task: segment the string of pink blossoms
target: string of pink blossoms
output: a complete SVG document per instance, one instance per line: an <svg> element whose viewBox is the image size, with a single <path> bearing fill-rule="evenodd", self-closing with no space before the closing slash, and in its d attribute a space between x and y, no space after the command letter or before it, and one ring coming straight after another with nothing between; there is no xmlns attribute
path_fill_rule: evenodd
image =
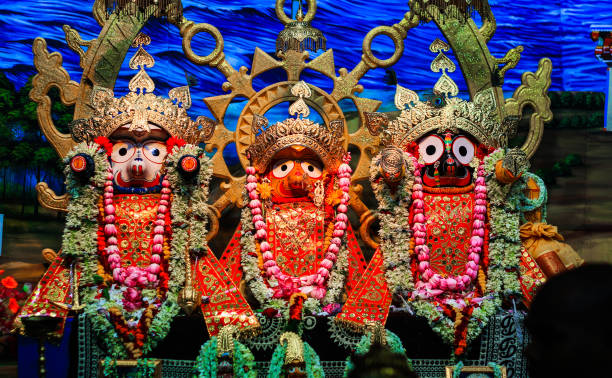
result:
<svg viewBox="0 0 612 378"><path fill-rule="evenodd" d="M415 252L419 261L418 267L422 280L417 283L415 294L426 297L439 295L448 291L462 291L469 287L472 281L477 278L480 258L482 250L484 244L487 190L485 180L485 171L483 162L478 166L475 190L474 218L468 253L468 261L465 265L465 270L463 274L458 276L443 277L430 268L430 251L426 244L427 238L424 210L423 191L421 173L421 167L417 165L415 171L415 182L412 193L413 205L413 229L415 240Z"/></svg>
<svg viewBox="0 0 612 378"><path fill-rule="evenodd" d="M117 244L117 229L115 223L115 213L113 179L112 169L109 168L105 182L104 195L104 232L106 244L105 252L108 264L112 272L113 279L119 284L127 287L123 294L123 305L126 311L132 311L143 307L141 288L156 288L159 284L159 275L161 268L165 228L165 215L169 210L169 203L171 191L169 181L164 178L162 182L161 196L157 209L156 219L154 223L152 252L150 258L150 264L145 268L131 265L127 267L122 266L121 258Z"/></svg>
<svg viewBox="0 0 612 378"><path fill-rule="evenodd" d="M247 177L246 188L250 199L249 206L251 210L253 224L255 228L255 237L259 243L264 263L264 268L269 279L274 278L279 284L274 290L273 298L285 298L296 292L300 292L317 299L323 299L327 291L326 284L335 262L342 243L342 239L348 226L348 219L347 215L349 200L350 181L352 170L349 165L351 155L347 153L343 159L343 163L339 166L337 174L339 187L343 191L341 201L336 210L336 214L333 235L323 259L320 263L316 274L297 277L288 275L279 268L272 252L272 248L267 241L267 225L263 216L262 206L257 189L258 178L256 169L251 166L246 169Z"/></svg>

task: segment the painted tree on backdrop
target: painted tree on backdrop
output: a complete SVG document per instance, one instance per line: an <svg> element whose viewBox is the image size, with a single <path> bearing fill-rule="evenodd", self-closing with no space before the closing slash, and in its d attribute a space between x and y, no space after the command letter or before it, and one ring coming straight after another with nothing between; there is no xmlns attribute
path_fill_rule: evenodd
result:
<svg viewBox="0 0 612 378"><path fill-rule="evenodd" d="M36 109L36 103L30 100L29 93L32 87L32 77L30 77L24 86L17 90L4 73L0 72L0 167L2 174L2 200L20 195L21 199L21 215L25 213L26 204L33 202L34 208L34 215L38 215L38 202L32 194L33 186L28 181L28 177L34 176L36 182L44 180L51 175L60 177L61 173L59 157L50 145L41 131L38 125ZM68 132L68 124L72 119L73 108L62 105L57 91L51 91L50 95L53 106L53 114L54 122L62 132Z"/></svg>

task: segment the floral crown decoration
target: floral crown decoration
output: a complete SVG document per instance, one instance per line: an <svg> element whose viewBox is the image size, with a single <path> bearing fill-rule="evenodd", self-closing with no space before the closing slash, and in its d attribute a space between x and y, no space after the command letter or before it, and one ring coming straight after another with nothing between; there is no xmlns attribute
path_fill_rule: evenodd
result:
<svg viewBox="0 0 612 378"><path fill-rule="evenodd" d="M201 140L207 141L213 134L216 124L213 120L200 115L194 122L185 111L191 107L191 98L188 85L171 89L168 94L170 98L164 98L153 94L156 85L144 69L154 67L154 58L141 46L150 44L150 37L141 33L133 42L132 47L138 47L137 51L130 60L129 67L134 70L139 70L130 81L128 85L130 92L122 98L115 98L113 90L95 85L90 96L90 105L94 111L92 118L78 119L70 124L72 138L77 142L90 141L99 136L107 137L121 126L130 124L129 129L138 132L150 132L149 122L165 129L172 137L179 137L191 144L197 144Z"/></svg>

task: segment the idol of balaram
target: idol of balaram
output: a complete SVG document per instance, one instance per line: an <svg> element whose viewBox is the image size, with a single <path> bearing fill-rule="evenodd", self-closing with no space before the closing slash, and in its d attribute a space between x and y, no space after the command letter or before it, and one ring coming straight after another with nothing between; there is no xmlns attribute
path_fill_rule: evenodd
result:
<svg viewBox="0 0 612 378"><path fill-rule="evenodd" d="M28 318L44 316L57 319L59 333L69 311L84 311L107 355L115 359L136 359L146 356L168 334L172 320L182 309L189 314L201 304L210 335L215 335L221 327L230 324L244 330L254 329L258 324L251 309L206 244L208 183L211 175L210 161L197 144L211 134L215 124L202 117L193 122L186 113L191 104L188 86L170 90L170 99L155 96L153 82L144 69L154 64L153 58L141 47L151 41L142 33L135 41L138 50L130 62L130 67L139 71L130 82L128 94L118 99L108 88L94 87L91 96L94 117L73 121L71 130L73 138L80 142L66 157L67 191L71 198L63 237L62 250L22 309L17 319L18 325L28 331Z"/></svg>

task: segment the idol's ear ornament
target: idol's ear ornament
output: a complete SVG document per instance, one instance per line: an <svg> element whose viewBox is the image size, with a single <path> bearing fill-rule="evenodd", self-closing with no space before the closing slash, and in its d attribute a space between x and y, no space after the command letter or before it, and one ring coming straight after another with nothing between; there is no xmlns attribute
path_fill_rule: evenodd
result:
<svg viewBox="0 0 612 378"><path fill-rule="evenodd" d="M384 113L376 112L364 112L365 119L366 121L366 125L370 133L375 136L380 134L384 128L386 128L389 122L388 116Z"/></svg>
<svg viewBox="0 0 612 378"><path fill-rule="evenodd" d="M251 124L253 134L257 135L268 128L269 120L263 116L258 114L254 114L253 119L252 126Z"/></svg>
<svg viewBox="0 0 612 378"><path fill-rule="evenodd" d="M199 126L199 132L200 136L199 139L201 142L205 142L209 141L212 137L214 133L217 126L217 123L213 120L207 117L203 116L199 116L196 120L196 125Z"/></svg>

